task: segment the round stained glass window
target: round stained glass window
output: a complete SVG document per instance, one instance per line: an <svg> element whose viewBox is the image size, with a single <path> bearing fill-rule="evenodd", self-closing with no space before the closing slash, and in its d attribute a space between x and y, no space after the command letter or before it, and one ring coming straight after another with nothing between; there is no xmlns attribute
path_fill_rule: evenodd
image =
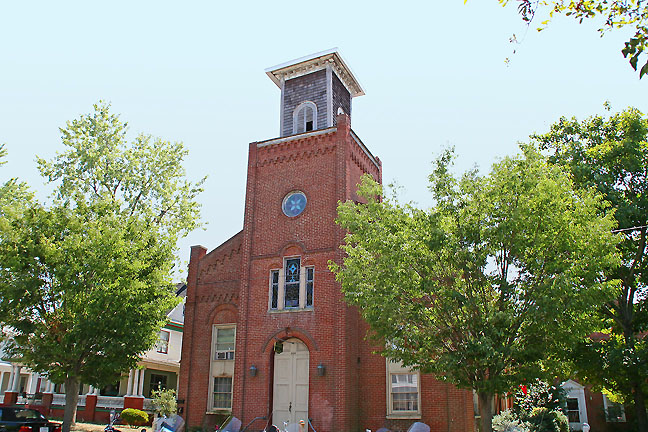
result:
<svg viewBox="0 0 648 432"><path fill-rule="evenodd" d="M289 217L293 217L297 216L302 213L305 208L307 201L306 197L304 193L300 191L294 191L287 194L283 201L282 205L282 209L284 214Z"/></svg>

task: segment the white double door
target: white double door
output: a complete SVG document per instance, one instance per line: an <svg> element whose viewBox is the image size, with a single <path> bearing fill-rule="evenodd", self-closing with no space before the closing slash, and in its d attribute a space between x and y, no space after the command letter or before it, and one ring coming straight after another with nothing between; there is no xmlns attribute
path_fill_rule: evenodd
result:
<svg viewBox="0 0 648 432"><path fill-rule="evenodd" d="M295 424L301 420L308 421L309 371L309 351L305 344L297 339L289 339L283 343L283 353L275 354L274 363L273 417L273 423L283 430L284 422Z"/></svg>

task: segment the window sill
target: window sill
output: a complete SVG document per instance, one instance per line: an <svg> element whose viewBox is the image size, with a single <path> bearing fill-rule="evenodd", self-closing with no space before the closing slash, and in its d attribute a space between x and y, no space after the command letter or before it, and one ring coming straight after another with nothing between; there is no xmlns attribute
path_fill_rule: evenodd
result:
<svg viewBox="0 0 648 432"><path fill-rule="evenodd" d="M281 310L277 309L269 309L267 313L274 314L290 313L297 312L313 312L314 308L312 307L307 307L305 308L289 308Z"/></svg>
<svg viewBox="0 0 648 432"><path fill-rule="evenodd" d="M232 410L231 408L221 408L219 409L214 409L206 411L206 414L231 414Z"/></svg>
<svg viewBox="0 0 648 432"><path fill-rule="evenodd" d="M404 412L402 413L397 413L387 414L386 418L391 420L404 419L421 419L422 417L420 413L419 412L415 412L407 413L409 412Z"/></svg>

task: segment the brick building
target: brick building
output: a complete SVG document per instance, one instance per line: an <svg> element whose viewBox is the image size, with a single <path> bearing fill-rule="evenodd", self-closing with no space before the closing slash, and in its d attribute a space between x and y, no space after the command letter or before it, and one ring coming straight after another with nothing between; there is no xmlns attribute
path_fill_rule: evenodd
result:
<svg viewBox="0 0 648 432"><path fill-rule="evenodd" d="M243 230L210 252L202 246L192 246L189 266L179 396L189 426L211 427L229 412L242 420L244 426L258 416L269 416L277 426L309 419L317 432L374 430L384 426L404 430L417 419L429 424L433 431L471 431L475 428L472 394L403 368L371 352L375 349L364 340L366 326L355 309L344 304L339 285L328 268L328 260L341 261L344 232L334 223L338 201L357 200L356 188L362 174L368 173L380 181L383 166L350 128L351 98L363 95L363 90L336 50L329 50L270 68L265 72L281 90L280 137L250 144ZM250 429L259 431L266 422L258 420Z"/></svg>

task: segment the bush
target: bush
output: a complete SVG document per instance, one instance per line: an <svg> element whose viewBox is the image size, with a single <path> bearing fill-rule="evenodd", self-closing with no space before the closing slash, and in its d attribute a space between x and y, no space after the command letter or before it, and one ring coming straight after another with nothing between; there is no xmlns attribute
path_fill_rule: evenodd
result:
<svg viewBox="0 0 648 432"><path fill-rule="evenodd" d="M559 386L549 384L543 381L537 379L527 386L526 394L519 388L515 394L514 410L518 417L523 418L530 416L534 408L544 407L551 411L555 410L559 410L566 405L566 391Z"/></svg>
<svg viewBox="0 0 648 432"><path fill-rule="evenodd" d="M568 419L562 411L556 410L549 410L546 406L532 409L531 415L527 419L531 426L531 432L569 432L569 426Z"/></svg>
<svg viewBox="0 0 648 432"><path fill-rule="evenodd" d="M167 389L163 390L155 390L151 392L152 403L155 409L155 411L158 415L163 416L169 417L177 412L177 403L175 393L175 391L171 389Z"/></svg>
<svg viewBox="0 0 648 432"><path fill-rule="evenodd" d="M519 420L515 414L509 410L506 410L501 413L494 416L492 420L492 427L494 432L530 432L529 425L525 422Z"/></svg>
<svg viewBox="0 0 648 432"><path fill-rule="evenodd" d="M149 418L147 413L143 411L137 409L127 408L122 411L120 416L122 420L127 424L133 426L140 426L148 423Z"/></svg>

